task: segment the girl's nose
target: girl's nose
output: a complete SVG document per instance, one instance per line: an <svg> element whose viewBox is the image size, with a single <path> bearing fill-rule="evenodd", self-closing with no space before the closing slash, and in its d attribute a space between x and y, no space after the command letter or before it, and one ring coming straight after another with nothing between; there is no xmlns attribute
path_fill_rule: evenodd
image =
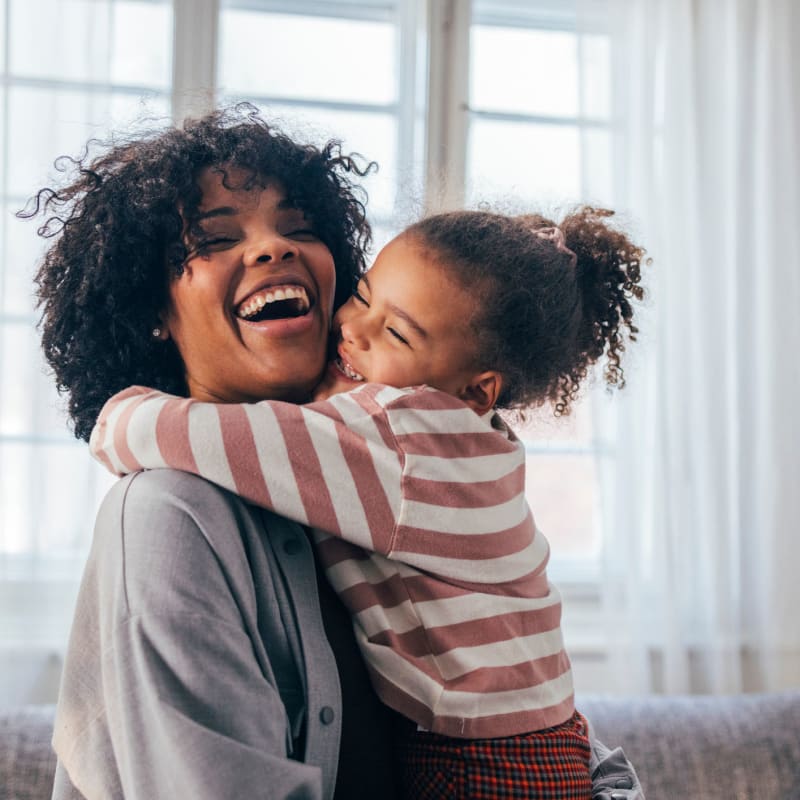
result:
<svg viewBox="0 0 800 800"><path fill-rule="evenodd" d="M343 341L359 349L364 350L369 349L369 339L367 333L366 327L355 318L352 318L347 321L342 323L340 329L340 334Z"/></svg>
<svg viewBox="0 0 800 800"><path fill-rule="evenodd" d="M297 257L299 252L297 245L293 240L285 238L276 233L270 233L262 237L246 251L244 259L246 266L254 266L262 264L275 264L290 261Z"/></svg>

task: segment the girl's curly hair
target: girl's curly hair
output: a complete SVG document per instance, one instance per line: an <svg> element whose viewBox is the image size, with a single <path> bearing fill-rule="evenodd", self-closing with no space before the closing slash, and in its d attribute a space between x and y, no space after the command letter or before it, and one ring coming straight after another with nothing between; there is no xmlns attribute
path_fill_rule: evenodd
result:
<svg viewBox="0 0 800 800"><path fill-rule="evenodd" d="M620 358L625 349L625 330L633 341L638 330L633 323L633 299L641 300L645 294L640 282L644 251L607 223L612 211L584 206L565 217L559 225L568 251L543 233L557 224L541 215L508 216L484 211L459 211L431 216L412 225L406 232L422 246L426 254L448 271L476 300L476 311L471 321L478 348L479 369L497 369L504 378L498 408L523 409L551 402L557 415L567 414L590 367L605 354L604 376L607 384L621 388L625 383Z"/></svg>
<svg viewBox="0 0 800 800"><path fill-rule="evenodd" d="M333 255L337 280L335 303L337 307L351 294L354 279L364 269L364 255L372 236L365 214L363 191L354 184L354 176L363 177L373 165L362 167L333 140L322 148L299 144L263 120L253 106L242 104L169 129L103 144L103 154L90 158L87 149L79 159L63 157L55 163L59 170L71 173L72 181L62 188L41 188L19 216L46 216L37 233L55 240L46 253L36 275L42 345L60 391L68 394L68 409L77 438L88 439L102 405L114 393L132 384L149 385L174 394L186 394L183 365L173 342L157 342L150 333L158 322L158 312L166 308L170 280L181 273L186 253L182 233L195 215L202 198L196 179L208 167L243 170L253 183L269 178L282 183L290 203L303 210Z"/></svg>

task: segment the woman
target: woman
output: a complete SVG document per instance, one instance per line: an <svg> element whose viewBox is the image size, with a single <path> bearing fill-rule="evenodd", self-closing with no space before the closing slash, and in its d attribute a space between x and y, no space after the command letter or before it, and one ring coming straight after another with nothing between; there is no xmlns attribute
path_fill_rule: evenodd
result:
<svg viewBox="0 0 800 800"><path fill-rule="evenodd" d="M359 785L389 793L389 714L374 699L351 637L349 621L325 584L317 584L312 554L302 528L257 511L200 481L176 473L153 481L148 474L116 486L102 507L78 605L65 668L54 742L60 760L56 797L71 796L66 777L86 797L143 796L244 797L253 795L331 797L336 783L340 730L343 743L338 785L345 795L357 772ZM222 114L115 147L94 163L85 163L77 180L65 189L38 195L51 216L46 233L59 235L38 273L45 353L68 400L77 435L87 439L99 408L111 393L135 381L223 400L269 397L303 400L324 369L331 309L348 295L370 233L348 177L360 171L333 146L321 151L296 145L247 112ZM234 183L270 179L264 222L254 229L253 263L225 272L207 270L196 229L206 211L225 214L237 200L210 166L236 165L225 178ZM250 286L274 279L277 263L282 282L304 286L311 306L300 315L296 298L276 304L270 321L244 322L233 305ZM347 712L344 719L334 656L338 657ZM274 241L289 243L284 251L269 255ZM359 759L368 746L373 758Z"/></svg>
<svg viewBox="0 0 800 800"><path fill-rule="evenodd" d="M101 509L79 598L64 673L53 744L60 758L54 797L356 797L391 796L391 713L376 702L358 655L346 615L326 584L318 581L312 551L302 529L184 473L161 471L130 476L112 488ZM80 164L79 178L63 191L42 191L38 197L52 216L43 233L58 236L38 273L45 353L68 400L77 435L86 439L103 402L133 382L221 403L273 398L304 401L323 372L331 312L350 294L370 233L349 176L364 174L333 145L322 150L298 145L247 111L217 113L184 127L116 146L97 160ZM232 223L242 258L207 258L229 250ZM267 286L272 300L256 311L249 300ZM214 229L219 219L225 219L225 234Z"/></svg>

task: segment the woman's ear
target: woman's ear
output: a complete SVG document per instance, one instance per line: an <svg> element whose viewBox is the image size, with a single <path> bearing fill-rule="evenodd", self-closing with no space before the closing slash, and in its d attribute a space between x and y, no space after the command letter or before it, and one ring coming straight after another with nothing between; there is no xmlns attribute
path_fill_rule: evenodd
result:
<svg viewBox="0 0 800 800"><path fill-rule="evenodd" d="M151 334L153 338L162 342L167 341L170 337L168 322L166 320L167 315L161 311L158 315L158 321L151 330Z"/></svg>
<svg viewBox="0 0 800 800"><path fill-rule="evenodd" d="M502 377L498 371L490 370L474 376L464 388L457 395L478 414L483 415L495 407L502 389Z"/></svg>

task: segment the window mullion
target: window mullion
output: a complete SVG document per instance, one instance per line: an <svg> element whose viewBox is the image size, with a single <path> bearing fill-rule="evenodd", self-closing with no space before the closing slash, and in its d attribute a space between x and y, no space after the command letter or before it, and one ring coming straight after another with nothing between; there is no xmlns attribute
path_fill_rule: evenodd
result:
<svg viewBox="0 0 800 800"><path fill-rule="evenodd" d="M395 191L394 208L401 216L406 214L410 198L406 196L406 190L412 187L411 195L417 194L421 182L419 168L421 161L417 159L420 123L424 123L426 93L424 81L426 32L424 28L426 5L425 0L412 0L399 3L397 10L399 43L397 59L398 85L398 119L397 164L398 185Z"/></svg>
<svg viewBox="0 0 800 800"><path fill-rule="evenodd" d="M426 212L463 207L465 192L466 154L468 126L469 48L471 13L471 0L428 0L428 89L426 163Z"/></svg>
<svg viewBox="0 0 800 800"><path fill-rule="evenodd" d="M215 105L219 14L219 0L173 0L173 25L172 116L175 123L179 124L187 117L197 117L213 109Z"/></svg>

